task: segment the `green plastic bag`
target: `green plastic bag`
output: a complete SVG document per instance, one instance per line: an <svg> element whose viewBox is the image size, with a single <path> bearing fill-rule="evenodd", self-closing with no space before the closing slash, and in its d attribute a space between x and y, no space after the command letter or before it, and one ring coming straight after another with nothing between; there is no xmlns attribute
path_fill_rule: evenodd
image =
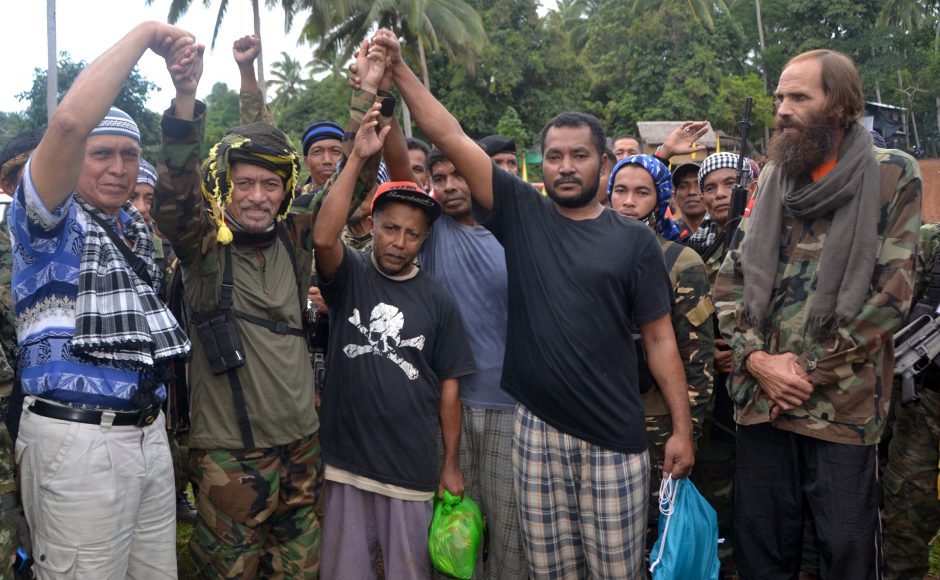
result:
<svg viewBox="0 0 940 580"><path fill-rule="evenodd" d="M442 500L435 495L433 516L429 530L428 547L431 561L437 571L460 580L470 580L473 574L479 548L483 539L484 527L483 519L479 508L475 502L467 496L457 497L444 490Z"/></svg>

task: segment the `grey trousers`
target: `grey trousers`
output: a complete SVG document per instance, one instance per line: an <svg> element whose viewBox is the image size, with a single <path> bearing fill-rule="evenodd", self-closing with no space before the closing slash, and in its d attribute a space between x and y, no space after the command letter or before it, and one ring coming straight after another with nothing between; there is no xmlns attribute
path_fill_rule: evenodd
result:
<svg viewBox="0 0 940 580"><path fill-rule="evenodd" d="M323 579L375 579L377 547L381 547L385 578L389 580L426 580L431 578L431 565L428 553L428 530L432 517L432 501L404 501L361 490L349 485L326 481L326 506L322 529L320 572Z"/></svg>

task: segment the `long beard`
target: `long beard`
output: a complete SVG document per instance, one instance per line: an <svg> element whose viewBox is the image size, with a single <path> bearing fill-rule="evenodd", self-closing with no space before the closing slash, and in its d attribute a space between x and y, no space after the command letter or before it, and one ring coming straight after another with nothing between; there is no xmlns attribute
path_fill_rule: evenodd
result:
<svg viewBox="0 0 940 580"><path fill-rule="evenodd" d="M564 198L559 196L556 191L553 184L546 183L545 187L549 198L558 205L570 209L575 209L584 207L595 201L599 187L600 181L600 175L598 172L591 186L587 187L582 186L581 192L577 196ZM560 182L557 179L555 183Z"/></svg>
<svg viewBox="0 0 940 580"><path fill-rule="evenodd" d="M822 113L816 113L803 125L786 124L779 119L776 124L777 133L771 139L768 151L768 156L778 170L789 178L797 178L808 175L828 158L834 145L838 124L837 120ZM793 133L784 133L783 129L789 126L798 129Z"/></svg>

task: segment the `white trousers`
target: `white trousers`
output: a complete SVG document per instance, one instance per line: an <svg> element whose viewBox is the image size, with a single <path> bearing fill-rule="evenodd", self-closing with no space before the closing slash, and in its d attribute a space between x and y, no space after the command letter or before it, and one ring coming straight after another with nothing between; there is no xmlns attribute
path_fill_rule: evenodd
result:
<svg viewBox="0 0 940 580"><path fill-rule="evenodd" d="M34 414L27 408L34 398L26 397L15 451L21 479L20 485L25 514L31 530L35 574L37 579L173 579L177 578L175 492L172 462L162 414L148 427L91 425L48 418Z"/></svg>

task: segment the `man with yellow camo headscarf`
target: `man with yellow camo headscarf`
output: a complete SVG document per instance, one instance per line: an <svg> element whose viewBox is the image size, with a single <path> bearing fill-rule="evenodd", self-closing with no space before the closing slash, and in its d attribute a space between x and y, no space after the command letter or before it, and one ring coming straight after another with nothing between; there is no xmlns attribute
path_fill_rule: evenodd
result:
<svg viewBox="0 0 940 580"><path fill-rule="evenodd" d="M201 70L201 54L197 53L190 66L174 74L177 96L162 119L164 145L152 213L159 230L171 241L181 268L185 298L192 310L190 322L193 355L189 364L190 448L189 475L197 490L198 521L189 546L201 577L316 577L319 569L320 526L317 510L322 478L313 372L307 350L306 307L312 260L312 229L319 203L304 212L288 213L302 160L285 133L266 123L252 123L230 130L200 164L199 146L203 138L206 105L194 99ZM376 156L356 189L360 201L375 180ZM358 92L353 99L371 104L375 97ZM353 110L350 117L354 132L363 113Z"/></svg>

